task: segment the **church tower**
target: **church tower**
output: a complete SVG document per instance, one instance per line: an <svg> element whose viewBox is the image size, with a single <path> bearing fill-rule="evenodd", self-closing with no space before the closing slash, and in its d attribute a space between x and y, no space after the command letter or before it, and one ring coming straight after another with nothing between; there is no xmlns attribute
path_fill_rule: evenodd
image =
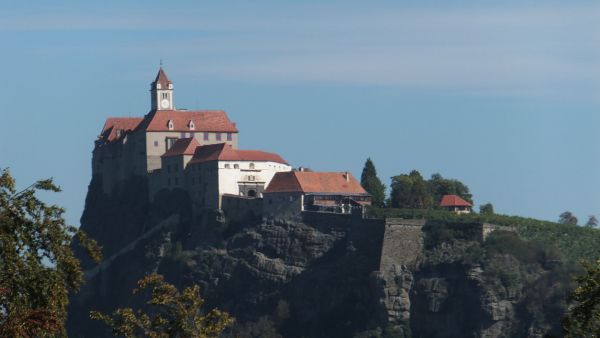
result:
<svg viewBox="0 0 600 338"><path fill-rule="evenodd" d="M168 78L161 65L155 80L151 84L151 110L174 110L173 99L173 84Z"/></svg>

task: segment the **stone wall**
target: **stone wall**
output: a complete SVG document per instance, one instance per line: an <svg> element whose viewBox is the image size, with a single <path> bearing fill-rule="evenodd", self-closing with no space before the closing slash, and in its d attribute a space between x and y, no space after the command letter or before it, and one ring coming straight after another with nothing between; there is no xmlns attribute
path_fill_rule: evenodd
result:
<svg viewBox="0 0 600 338"><path fill-rule="evenodd" d="M380 256L378 269L372 274L372 282L375 296L379 301L380 319L405 336L409 336L410 328L409 324L411 307L410 292L413 286L413 273L423 253L423 244L424 240L422 228L426 221L422 220L392 219L386 219L382 239Z"/></svg>
<svg viewBox="0 0 600 338"><path fill-rule="evenodd" d="M507 231L516 232L516 228L509 226L501 226L493 224L487 223L483 223L481 226L481 241L483 242L492 232L497 231Z"/></svg>
<svg viewBox="0 0 600 338"><path fill-rule="evenodd" d="M226 194L222 196L222 208L224 215L229 221L238 223L255 219L260 219L262 216L262 212L263 202L262 198L250 198L241 196L229 195Z"/></svg>
<svg viewBox="0 0 600 338"><path fill-rule="evenodd" d="M263 193L263 216L268 219L284 220L291 221L301 221L301 212L303 204L303 195L299 193L275 192L277 193Z"/></svg>

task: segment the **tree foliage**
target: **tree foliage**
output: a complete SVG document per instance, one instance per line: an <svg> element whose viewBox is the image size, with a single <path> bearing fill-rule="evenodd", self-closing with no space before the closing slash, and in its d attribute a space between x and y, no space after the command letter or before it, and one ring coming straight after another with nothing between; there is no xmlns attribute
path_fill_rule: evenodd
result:
<svg viewBox="0 0 600 338"><path fill-rule="evenodd" d="M569 211L564 211L559 217L558 223L572 225L577 225L578 221L577 217L574 215Z"/></svg>
<svg viewBox="0 0 600 338"><path fill-rule="evenodd" d="M444 195L455 194L460 196L467 201L472 202L472 197L467 186L463 183L457 180L444 178L439 174L433 174L429 180L425 180L417 170L413 170L408 175L403 174L392 177L390 203L392 208L423 209L433 208L437 206Z"/></svg>
<svg viewBox="0 0 600 338"><path fill-rule="evenodd" d="M404 208L425 209L433 206L433 199L427 183L418 171L414 170L407 175L403 174L392 177L391 206L395 208Z"/></svg>
<svg viewBox="0 0 600 338"><path fill-rule="evenodd" d="M585 226L588 227L597 227L599 223L597 218L593 215L590 215L587 222L586 222Z"/></svg>
<svg viewBox="0 0 600 338"><path fill-rule="evenodd" d="M372 205L379 207L383 207L385 203L385 186L378 177L375 167L371 159L369 157L365 163L361 176L361 184L364 189L372 195Z"/></svg>
<svg viewBox="0 0 600 338"><path fill-rule="evenodd" d="M483 214L494 214L494 208L492 204L491 203L487 203L480 206L480 213Z"/></svg>
<svg viewBox="0 0 600 338"><path fill-rule="evenodd" d="M200 289L198 285L187 287L181 293L171 284L165 282L163 276L154 273L138 281L138 288L134 289L132 293L136 294L151 288L151 296L147 304L154 308L150 314L146 313L141 310L135 311L130 308L118 309L109 315L94 311L90 313L91 318L102 321L112 328L114 334L128 338L143 336L153 338L166 338L170 337L191 338L202 338L217 337L229 326L235 321L228 313L214 309L205 314L201 310L205 300L199 295Z"/></svg>
<svg viewBox="0 0 600 338"><path fill-rule="evenodd" d="M570 308L568 314L563 320L563 327L566 332L566 337L600 337L600 259L594 264L584 262L582 263L587 273L575 279L578 285L572 293L572 298L577 303Z"/></svg>
<svg viewBox="0 0 600 338"><path fill-rule="evenodd" d="M432 195L432 199L434 200L436 204L439 203L444 195L454 194L459 196L465 200L471 203L473 202L472 195L469 190L468 186L458 180L454 179L448 179L443 177L438 173L431 175L431 179L427 182Z"/></svg>
<svg viewBox="0 0 600 338"><path fill-rule="evenodd" d="M83 273L78 262L71 249L70 244L74 235L96 262L100 260L100 250L96 243L76 228L66 225L63 217L64 209L54 205L47 205L36 197L37 190L59 192L60 188L52 183L51 179L41 180L17 193L15 180L5 168L0 174L0 337L46 337L65 333L64 325L69 292L77 292L83 281Z"/></svg>

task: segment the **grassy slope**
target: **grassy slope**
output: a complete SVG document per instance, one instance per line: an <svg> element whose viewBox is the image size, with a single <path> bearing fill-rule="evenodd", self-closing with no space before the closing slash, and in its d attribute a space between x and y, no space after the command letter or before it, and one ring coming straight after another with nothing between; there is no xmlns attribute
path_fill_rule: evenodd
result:
<svg viewBox="0 0 600 338"><path fill-rule="evenodd" d="M372 209L370 212L371 216L379 218L385 217L394 218L422 218L434 221L469 222L485 222L500 225L515 227L522 238L526 240L538 242L546 246L555 247L569 259L578 261L584 259L593 261L600 258L600 230L584 227L561 224L524 217L501 215L485 215L479 214L457 215L446 211L436 210L394 209Z"/></svg>

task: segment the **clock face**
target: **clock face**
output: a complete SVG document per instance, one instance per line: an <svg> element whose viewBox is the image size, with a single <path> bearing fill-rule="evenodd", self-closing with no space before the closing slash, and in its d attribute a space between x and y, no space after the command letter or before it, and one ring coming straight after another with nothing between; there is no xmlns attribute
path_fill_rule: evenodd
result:
<svg viewBox="0 0 600 338"><path fill-rule="evenodd" d="M161 106L162 108L166 108L169 107L169 101L167 99L163 99L161 102Z"/></svg>

